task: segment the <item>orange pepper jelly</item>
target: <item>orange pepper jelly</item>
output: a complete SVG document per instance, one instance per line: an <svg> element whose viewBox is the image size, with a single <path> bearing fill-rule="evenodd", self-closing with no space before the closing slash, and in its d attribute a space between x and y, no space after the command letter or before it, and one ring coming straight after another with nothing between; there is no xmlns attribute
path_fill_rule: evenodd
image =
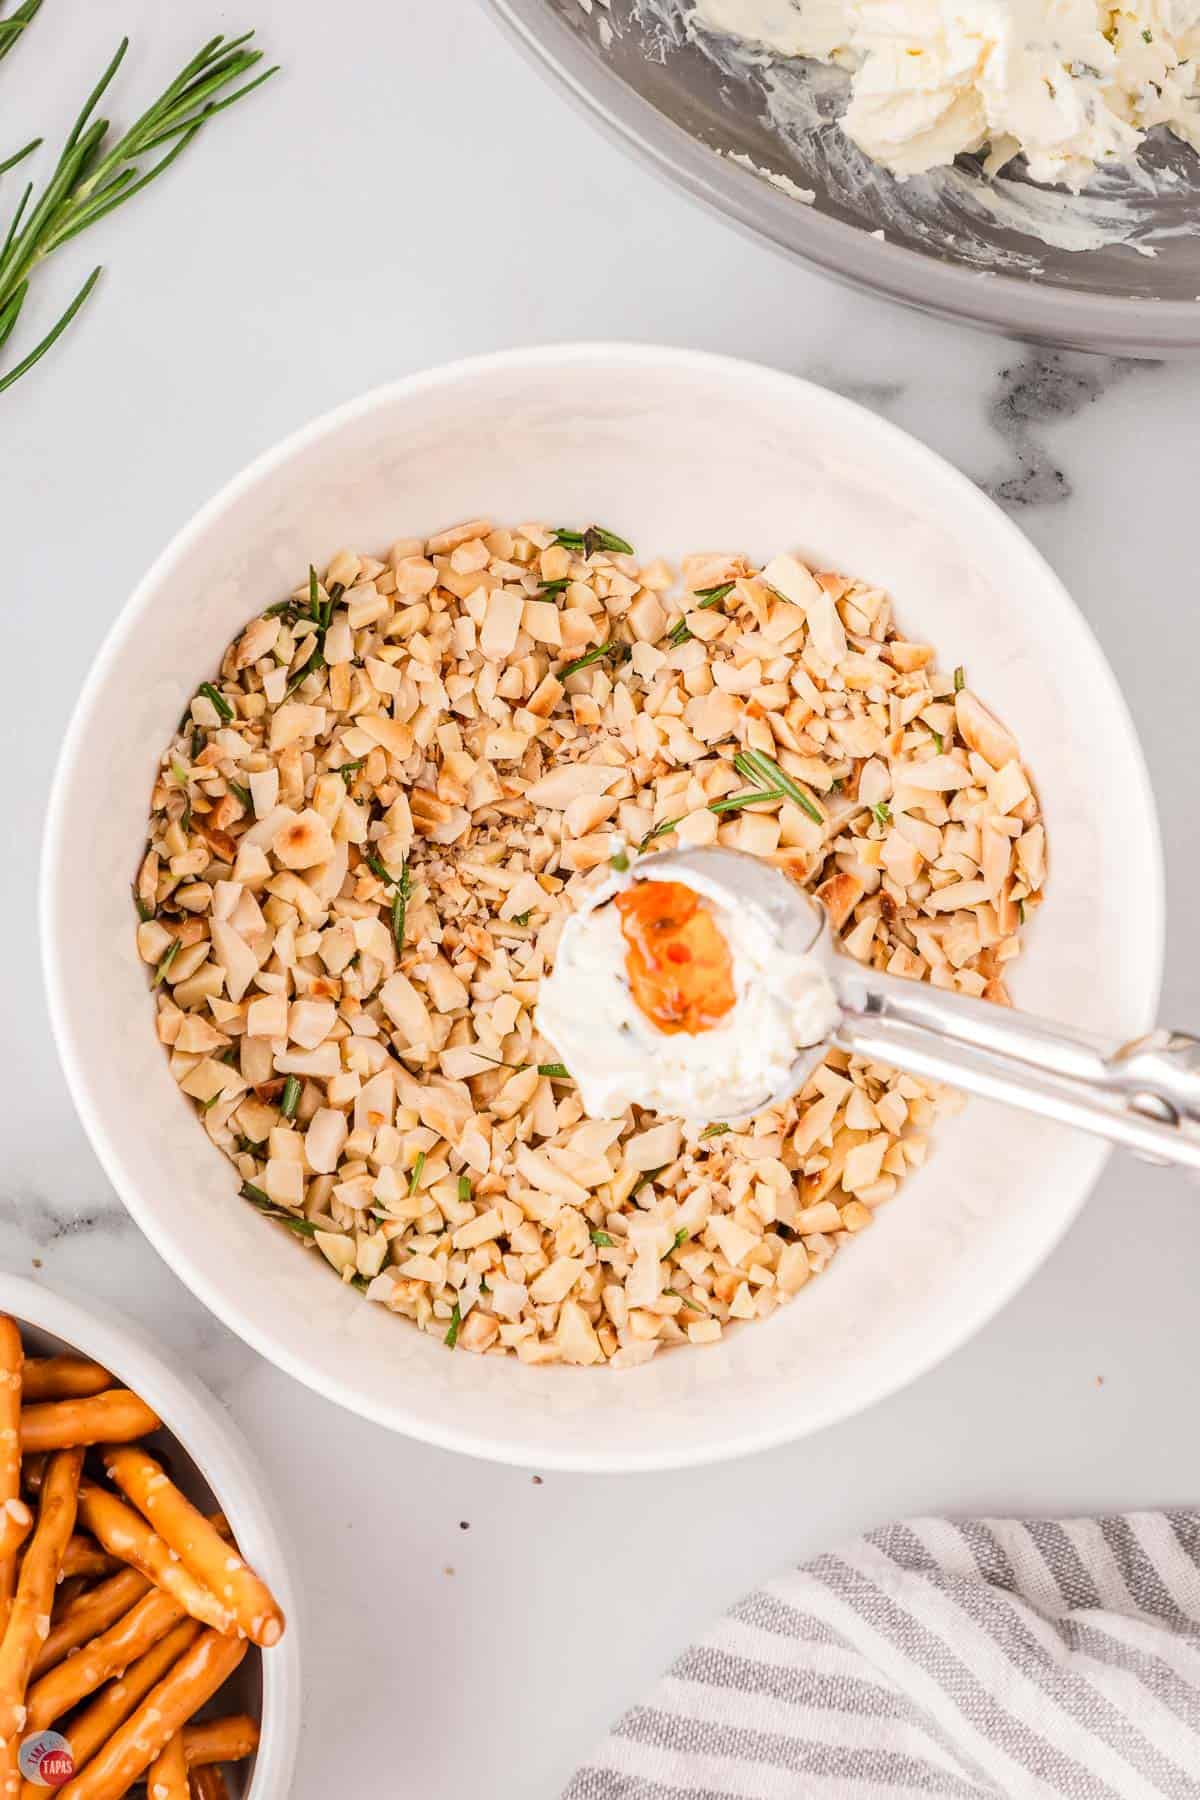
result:
<svg viewBox="0 0 1200 1800"><path fill-rule="evenodd" d="M736 1001L731 951L709 908L693 890L678 882L641 880L617 895L615 901L627 947L626 965L634 1001L645 1016L662 1032L697 1034L710 1028L733 1009Z"/></svg>

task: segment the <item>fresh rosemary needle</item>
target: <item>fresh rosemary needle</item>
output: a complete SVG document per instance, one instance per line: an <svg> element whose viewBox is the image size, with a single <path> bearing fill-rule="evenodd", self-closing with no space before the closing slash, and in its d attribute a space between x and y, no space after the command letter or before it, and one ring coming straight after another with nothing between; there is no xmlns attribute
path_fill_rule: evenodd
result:
<svg viewBox="0 0 1200 1800"><path fill-rule="evenodd" d="M14 13L0 20L0 60L7 54L19 40L41 7L42 0L25 0Z"/></svg>
<svg viewBox="0 0 1200 1800"><path fill-rule="evenodd" d="M693 596L696 603L690 610L696 611L709 609L727 597L737 584L733 580L708 589L696 590ZM687 624L685 615L678 620L668 635L668 640L673 646L677 647L687 641L694 635Z"/></svg>
<svg viewBox="0 0 1200 1800"><path fill-rule="evenodd" d="M787 790L780 787L774 787L769 789L757 789L719 798L707 804L707 810L717 815L739 811L750 806L776 801L785 797L791 797ZM682 821L682 815L658 822L644 835L637 847L639 851L645 850L650 843L674 830Z"/></svg>
<svg viewBox="0 0 1200 1800"><path fill-rule="evenodd" d="M803 810L812 821L823 826L825 818L809 794L771 758L761 751L751 749L740 753L734 757L735 768L748 779L756 780L766 787L780 790Z"/></svg>
<svg viewBox="0 0 1200 1800"><path fill-rule="evenodd" d="M557 678L561 681L596 663L610 658L620 662L627 660L631 654L631 647L621 642L609 640L603 644L595 647L556 671Z"/></svg>
<svg viewBox="0 0 1200 1800"><path fill-rule="evenodd" d="M554 543L586 558L590 557L600 551L621 554L634 554L632 545L622 537L596 525L591 525L581 532L566 528L557 528L553 535Z"/></svg>
<svg viewBox="0 0 1200 1800"><path fill-rule="evenodd" d="M246 48L252 32L227 41L222 35L208 41L150 107L108 147L109 120L92 115L124 59L129 40L124 38L76 120L49 180L31 207L34 183L26 184L0 248L0 352L4 349L20 317L34 272L50 254L140 192L170 165L208 121L275 74L274 67L216 98L260 62L263 52ZM23 359L0 375L0 393L35 365L67 328L90 295L101 271L94 268L56 324ZM6 54L38 8L28 0L8 20L0 20L0 56ZM167 145L163 154L147 168L143 160ZM10 167L35 146L27 146L4 165Z"/></svg>

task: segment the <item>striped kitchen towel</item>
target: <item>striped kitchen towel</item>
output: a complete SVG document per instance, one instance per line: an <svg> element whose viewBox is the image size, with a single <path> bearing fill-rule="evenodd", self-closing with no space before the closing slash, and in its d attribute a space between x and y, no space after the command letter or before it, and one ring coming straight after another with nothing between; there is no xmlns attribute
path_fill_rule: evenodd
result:
<svg viewBox="0 0 1200 1800"><path fill-rule="evenodd" d="M924 1794L954 1800L1200 1800L1200 1513L1172 1512L1034 1521L919 1519L886 1527L781 1576L740 1602L715 1628L682 1654L646 1701L627 1713L565 1791L564 1800L901 1800Z"/></svg>

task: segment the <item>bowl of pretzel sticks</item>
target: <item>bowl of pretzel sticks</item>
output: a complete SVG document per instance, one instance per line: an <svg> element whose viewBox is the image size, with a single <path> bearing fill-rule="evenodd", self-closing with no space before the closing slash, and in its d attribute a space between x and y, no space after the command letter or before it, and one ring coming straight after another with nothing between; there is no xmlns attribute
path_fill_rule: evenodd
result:
<svg viewBox="0 0 1200 1800"><path fill-rule="evenodd" d="M252 1458L224 1413L199 1385L168 1367L154 1348L124 1323L30 1281L0 1274L0 1796L31 1800L56 1792L72 1800L282 1800L289 1790L299 1729L300 1683L293 1600L276 1521Z"/></svg>

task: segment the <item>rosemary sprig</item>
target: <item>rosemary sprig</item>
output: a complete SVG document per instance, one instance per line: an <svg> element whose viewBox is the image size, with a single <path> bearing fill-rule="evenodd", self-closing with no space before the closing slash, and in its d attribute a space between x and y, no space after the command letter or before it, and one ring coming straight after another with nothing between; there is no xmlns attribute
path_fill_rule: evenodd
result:
<svg viewBox="0 0 1200 1800"><path fill-rule="evenodd" d="M608 640L556 671L557 679L562 680L596 663L609 658L618 662L624 662L632 655L631 647L625 643Z"/></svg>
<svg viewBox="0 0 1200 1800"><path fill-rule="evenodd" d="M707 810L718 815L738 811L750 806L778 800L785 797L790 797L784 789L777 787L770 789L756 789L729 796L725 796L708 803ZM659 822L644 835L637 847L639 851L644 851L650 843L674 830L682 821L682 815Z"/></svg>
<svg viewBox="0 0 1200 1800"><path fill-rule="evenodd" d="M39 137L31 140L0 163L0 176L16 166L41 145L43 140Z"/></svg>
<svg viewBox="0 0 1200 1800"><path fill-rule="evenodd" d="M598 526L590 525L582 533L561 527L554 532L554 543L588 559L599 551L623 554L633 554L633 546L623 538Z"/></svg>
<svg viewBox="0 0 1200 1800"><path fill-rule="evenodd" d="M589 1233L590 1240L596 1247L613 1247L614 1241L610 1234L602 1230L592 1229Z"/></svg>
<svg viewBox="0 0 1200 1800"><path fill-rule="evenodd" d="M317 572L309 562L308 572L308 618L315 627L313 651L288 683L288 690L284 696L287 700L313 675L326 666L326 633L333 620L333 608L342 595L342 588L336 580L325 599L320 598L320 584L317 579Z"/></svg>
<svg viewBox="0 0 1200 1800"><path fill-rule="evenodd" d="M462 1321L461 1304L456 1300L453 1306L450 1324L445 1336L444 1341L447 1347L454 1348L457 1342Z"/></svg>
<svg viewBox="0 0 1200 1800"><path fill-rule="evenodd" d="M411 894L411 880L407 859L402 864L399 874L394 876L383 863L376 850L368 850L364 859L372 873L385 884L395 888L391 904L391 930L397 954L403 951L406 926L407 905Z"/></svg>
<svg viewBox="0 0 1200 1800"><path fill-rule="evenodd" d="M407 907L411 889L408 864L406 859L402 865L391 907L391 929L397 956L402 952L405 938Z"/></svg>
<svg viewBox="0 0 1200 1800"><path fill-rule="evenodd" d="M222 693L210 682L205 682L200 684L197 694L207 699L217 712L219 718L226 723L232 721L234 717L233 709Z"/></svg>
<svg viewBox="0 0 1200 1800"><path fill-rule="evenodd" d="M41 7L42 0L25 0L14 13L0 21L0 60L4 57L16 44Z"/></svg>
<svg viewBox="0 0 1200 1800"><path fill-rule="evenodd" d="M731 1129L730 1124L723 1122L719 1122L710 1125L700 1133L700 1141L728 1133Z"/></svg>
<svg viewBox="0 0 1200 1800"><path fill-rule="evenodd" d="M889 805L885 802L871 804L869 809L876 823L882 827L887 825L892 817Z"/></svg>
<svg viewBox="0 0 1200 1800"><path fill-rule="evenodd" d="M472 1197L472 1186L469 1176L463 1174L458 1177L457 1190L458 1200L462 1203L470 1201Z"/></svg>
<svg viewBox="0 0 1200 1800"><path fill-rule="evenodd" d="M965 670L963 665L959 665L954 669L953 682L954 693L963 691L965 684Z"/></svg>
<svg viewBox="0 0 1200 1800"><path fill-rule="evenodd" d="M294 1119L301 1094L301 1084L298 1078L293 1074L289 1074L285 1082L281 1098L280 1107L281 1114L286 1120Z"/></svg>
<svg viewBox="0 0 1200 1800"><path fill-rule="evenodd" d="M661 821L655 825L643 836L638 845L639 852L643 851L657 838L668 834L676 828L681 822L681 816Z"/></svg>
<svg viewBox="0 0 1200 1800"><path fill-rule="evenodd" d="M313 1239L318 1228L312 1221L294 1216L273 1204L265 1192L249 1182L245 1182L239 1191L240 1195L256 1207L264 1216L282 1224L300 1238Z"/></svg>
<svg viewBox="0 0 1200 1800"><path fill-rule="evenodd" d="M419 1187L426 1163L426 1154L425 1150L419 1150L414 1161L410 1174L408 1192L410 1196L415 1195Z"/></svg>
<svg viewBox="0 0 1200 1800"><path fill-rule="evenodd" d="M245 48L253 32L227 41L222 35L210 40L140 117L108 147L109 120L92 116L125 57L129 40L124 38L78 116L47 184L32 206L33 183L27 184L0 250L0 349L11 336L28 294L31 275L49 255L140 192L170 165L211 118L246 95L276 72L273 67L218 99L217 95L239 81L261 60L262 52ZM0 377L0 392L13 384L49 350L90 296L101 271L95 268L56 324L25 358ZM27 3L0 25L0 55L6 53L32 16ZM147 168L142 161L166 145L165 152Z"/></svg>
<svg viewBox="0 0 1200 1800"><path fill-rule="evenodd" d="M781 788L752 790L720 798L707 804L707 810L719 815L728 812L741 810L749 806L766 802L776 801L787 796Z"/></svg>
<svg viewBox="0 0 1200 1800"><path fill-rule="evenodd" d="M756 780L765 787L777 788L795 803L817 824L824 825L824 817L809 794L770 757L758 750L745 750L734 757L734 765L747 779Z"/></svg>
<svg viewBox="0 0 1200 1800"><path fill-rule="evenodd" d="M539 1075L554 1080L572 1080L569 1071L563 1063L557 1063L537 1064L537 1071Z"/></svg>
<svg viewBox="0 0 1200 1800"><path fill-rule="evenodd" d="M705 610L719 603L734 589L736 583L731 581L708 589L696 590L692 598L699 603L687 610ZM686 623L686 619L680 618L667 636L669 643L676 647L691 639L694 635Z"/></svg>
<svg viewBox="0 0 1200 1800"><path fill-rule="evenodd" d="M152 988L157 988L165 979L171 967L182 947L182 940L176 937L165 951L157 966L152 983Z"/></svg>

